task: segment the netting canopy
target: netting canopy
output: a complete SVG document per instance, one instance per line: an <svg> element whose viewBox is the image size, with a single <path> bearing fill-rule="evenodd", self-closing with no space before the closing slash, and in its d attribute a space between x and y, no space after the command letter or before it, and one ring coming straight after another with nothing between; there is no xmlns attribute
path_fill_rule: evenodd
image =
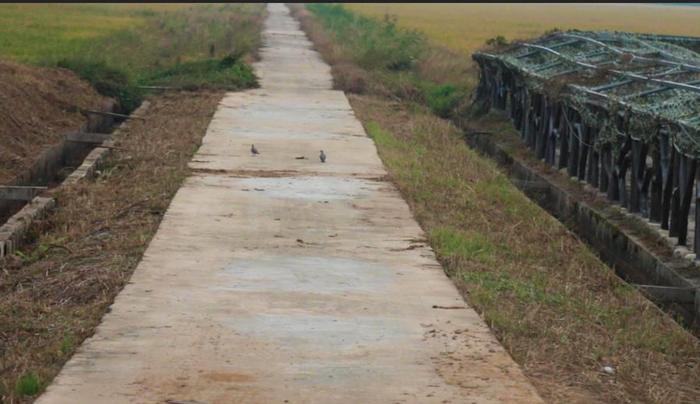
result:
<svg viewBox="0 0 700 404"><path fill-rule="evenodd" d="M691 242L700 257L700 53L700 38L617 32L566 31L549 34L530 42L520 42L490 51L476 52L473 57L480 67L480 79L475 101L486 110L493 108L506 111L528 147L534 151L536 157L559 169L567 168L569 175L596 187L611 200L659 224L683 246ZM694 225L693 235L688 239L687 228ZM691 211L694 194L696 209Z"/></svg>
<svg viewBox="0 0 700 404"><path fill-rule="evenodd" d="M616 112L634 128L633 137L653 137L660 127L665 127L672 135L674 144L679 151L689 156L700 157L700 55L695 50L700 49L700 38L614 32L595 32L569 31L550 34L530 43L520 42L501 51L492 53L480 52L474 55L475 59L500 62L495 67L510 78L533 90L557 96L576 107L586 124L603 129L598 142L614 142L619 136L612 121ZM601 115L601 109L608 112Z"/></svg>

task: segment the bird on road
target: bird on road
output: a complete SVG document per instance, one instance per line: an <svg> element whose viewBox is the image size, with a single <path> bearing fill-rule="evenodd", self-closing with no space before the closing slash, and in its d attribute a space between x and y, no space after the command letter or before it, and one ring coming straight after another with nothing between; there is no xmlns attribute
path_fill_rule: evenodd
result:
<svg viewBox="0 0 700 404"><path fill-rule="evenodd" d="M325 163L326 159L326 156L323 150L321 150L320 153L319 157L322 163Z"/></svg>
<svg viewBox="0 0 700 404"><path fill-rule="evenodd" d="M259 153L255 146L254 145L253 143L250 150L253 155L255 155L259 154Z"/></svg>

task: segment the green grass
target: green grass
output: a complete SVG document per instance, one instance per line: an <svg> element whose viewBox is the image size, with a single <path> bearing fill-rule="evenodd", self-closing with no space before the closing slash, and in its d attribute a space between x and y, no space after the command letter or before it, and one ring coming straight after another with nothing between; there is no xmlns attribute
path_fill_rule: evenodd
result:
<svg viewBox="0 0 700 404"><path fill-rule="evenodd" d="M362 67L370 69L387 69L397 71L410 69L426 50L426 38L417 31L397 28L396 21L388 17L380 21L358 15L347 10L342 5L334 4L321 4L317 3L306 6L310 11L320 18L328 31L332 33L338 38L342 38L344 46L348 48L355 62Z"/></svg>
<svg viewBox="0 0 700 404"><path fill-rule="evenodd" d="M71 353L75 347L76 343L75 342L75 338L71 335L66 335L61 342L61 344L59 350L62 356L63 355L67 355Z"/></svg>
<svg viewBox="0 0 700 404"><path fill-rule="evenodd" d="M126 4L31 4L27 5L5 5L0 8L0 58L39 65L67 67L87 80L101 93L118 99L124 110L130 111L140 103L143 94L139 86L157 85L190 88L216 88L237 89L253 87L258 84L245 56L254 53L259 45L264 6L259 4L182 4L174 5L156 4L148 5Z"/></svg>
<svg viewBox="0 0 700 404"><path fill-rule="evenodd" d="M19 378L16 384L15 389L17 395L22 396L33 396L37 394L41 391L42 386L40 380L38 376L32 372L28 372Z"/></svg>

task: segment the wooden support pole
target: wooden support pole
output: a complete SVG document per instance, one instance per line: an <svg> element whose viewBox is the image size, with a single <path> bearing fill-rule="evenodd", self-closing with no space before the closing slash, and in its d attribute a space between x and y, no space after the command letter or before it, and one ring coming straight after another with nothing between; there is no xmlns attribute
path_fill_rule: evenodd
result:
<svg viewBox="0 0 700 404"><path fill-rule="evenodd" d="M601 166L599 177L599 190L604 193L607 193L608 189L611 169L611 148L609 144L602 145L602 148L600 154L600 168Z"/></svg>
<svg viewBox="0 0 700 404"><path fill-rule="evenodd" d="M580 154L578 164L578 176L579 180L584 181L586 178L587 165L590 146L589 135L589 125L581 124L579 132Z"/></svg>
<svg viewBox="0 0 700 404"><path fill-rule="evenodd" d="M646 154L643 149L643 145L641 141L633 139L631 142L632 156L631 185L630 194L629 208L631 212L636 213L640 212L641 187L643 182L644 169L645 165Z"/></svg>
<svg viewBox="0 0 700 404"><path fill-rule="evenodd" d="M568 118L569 114L569 108L565 106L562 106L559 125L559 159L557 165L557 169L562 169L568 166L569 152L569 129L567 123Z"/></svg>
<svg viewBox="0 0 700 404"><path fill-rule="evenodd" d="M695 226L694 231L694 243L693 250L696 254L696 255L700 253L700 173L696 172L695 197L695 213L694 222ZM700 166L695 169L700 170Z"/></svg>
<svg viewBox="0 0 700 404"><path fill-rule="evenodd" d="M628 135L627 135L618 159L618 166L619 170L618 181L618 190L620 197L620 202L622 206L629 207L629 194L627 186L627 172L631 164L631 160L632 138Z"/></svg>
<svg viewBox="0 0 700 404"><path fill-rule="evenodd" d="M651 182L649 216L650 221L656 223L661 222L662 212L661 214L662 208L663 178L662 172L659 141L658 138L652 151L652 172L653 174Z"/></svg>
<svg viewBox="0 0 700 404"><path fill-rule="evenodd" d="M682 181L681 177L681 170L682 154L678 153L674 153L676 157L673 162L672 173L673 171L673 177L671 195L669 219L669 235L672 237L677 237L679 233L679 216L681 197L680 192L680 185Z"/></svg>
<svg viewBox="0 0 700 404"><path fill-rule="evenodd" d="M681 162L680 191L680 205L678 215L678 245L687 245L687 232L688 228L689 212L693 194L692 189L694 183L696 168L696 160L683 155Z"/></svg>
<svg viewBox="0 0 700 404"><path fill-rule="evenodd" d="M593 187L598 187L599 175L599 152L595 148L591 146L589 151L588 158L587 166L586 181ZM596 140L597 132L596 128L590 127L588 129L588 141L590 145L595 145Z"/></svg>
<svg viewBox="0 0 700 404"><path fill-rule="evenodd" d="M670 140L667 133L662 133L660 136L661 154L661 164L663 179L663 185L661 211L661 228L668 231L670 227L671 204L674 182L674 168L676 157L676 152L674 147L670 144Z"/></svg>
<svg viewBox="0 0 700 404"><path fill-rule="evenodd" d="M535 140L535 154L536 158L541 160L545 157L546 145L548 136L549 122L550 117L551 113L551 108L549 100L546 97L542 96L542 105L539 126L536 133Z"/></svg>

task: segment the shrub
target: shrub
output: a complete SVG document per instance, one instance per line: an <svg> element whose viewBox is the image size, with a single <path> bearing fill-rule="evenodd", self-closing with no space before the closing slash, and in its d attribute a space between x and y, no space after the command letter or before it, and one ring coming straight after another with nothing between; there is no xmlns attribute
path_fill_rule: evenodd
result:
<svg viewBox="0 0 700 404"><path fill-rule="evenodd" d="M508 45L508 40L507 42L506 38L501 35L498 35L498 36L488 39L486 42L487 45L498 46L504 46Z"/></svg>
<svg viewBox="0 0 700 404"><path fill-rule="evenodd" d="M250 88L257 86L257 79L251 67L241 60L240 56L229 55L221 59L211 59L196 61L184 62L171 67L157 70L143 78L144 82L157 85L164 84L191 90L201 88L220 87L230 89Z"/></svg>
<svg viewBox="0 0 700 404"><path fill-rule="evenodd" d="M350 93L361 94L365 93L368 79L366 71L350 63L344 62L340 62L334 66L332 71L334 82L336 88Z"/></svg>
<svg viewBox="0 0 700 404"><path fill-rule="evenodd" d="M460 100L465 94L456 87L449 84L441 85L434 86L426 91L426 101L431 110L437 115L444 118L448 118L451 116L454 109L458 104Z"/></svg>
<svg viewBox="0 0 700 404"><path fill-rule="evenodd" d="M103 61L88 60L77 58L67 58L58 61L57 66L69 69L76 73L80 77L89 82L100 94L117 99L122 110L127 113L130 112L139 106L143 98L142 92L137 88L127 73L114 67L109 66Z"/></svg>

